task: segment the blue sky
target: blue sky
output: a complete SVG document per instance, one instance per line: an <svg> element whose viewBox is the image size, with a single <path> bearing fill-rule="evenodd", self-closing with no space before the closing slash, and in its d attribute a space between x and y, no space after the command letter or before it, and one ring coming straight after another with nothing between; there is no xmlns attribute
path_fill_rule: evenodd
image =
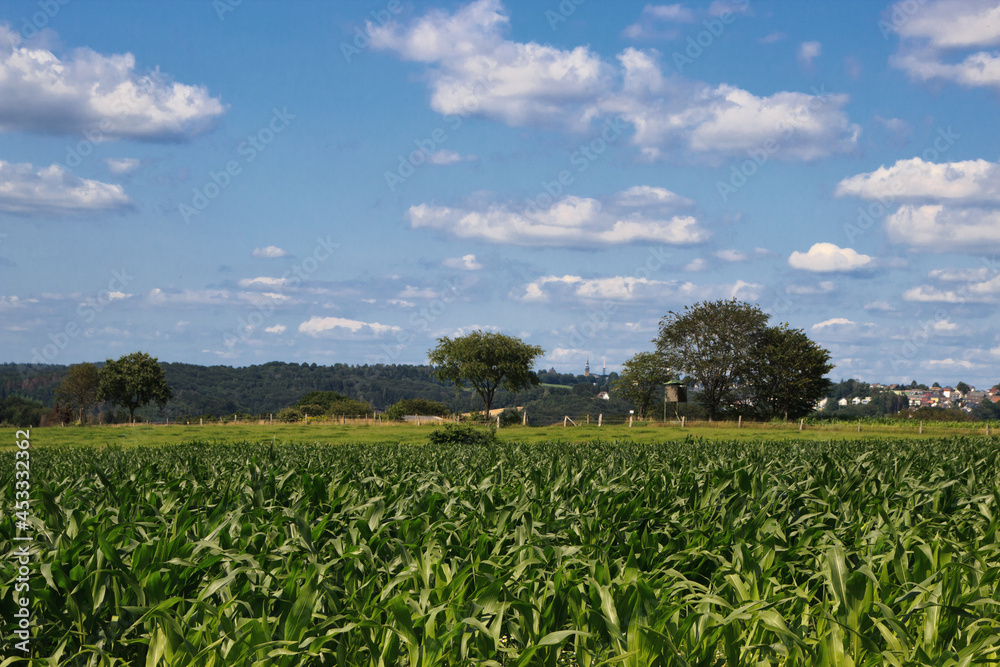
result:
<svg viewBox="0 0 1000 667"><path fill-rule="evenodd" d="M0 338L3 360L69 364L144 350L166 361L243 366L273 360L314 363L424 363L437 338L484 328L516 335L547 350L540 366L580 373L586 361L613 369L635 352L652 349L660 317L695 301L734 297L758 303L778 321L800 328L832 352L834 378L990 386L1000 380L1000 136L996 131L1000 77L1000 1L969 0L782 2L730 0L665 4L587 0L438 2L216 2L144 3L33 0L0 7Z"/></svg>

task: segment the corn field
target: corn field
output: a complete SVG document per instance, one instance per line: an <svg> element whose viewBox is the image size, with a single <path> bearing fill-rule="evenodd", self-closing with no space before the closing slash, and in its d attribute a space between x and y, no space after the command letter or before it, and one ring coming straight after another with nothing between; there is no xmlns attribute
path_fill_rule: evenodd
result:
<svg viewBox="0 0 1000 667"><path fill-rule="evenodd" d="M1000 442L990 438L954 438L935 441L865 440L852 442L682 441L661 443L503 444L494 446L195 443L157 448L36 448L32 459L34 665L286 666L575 665L1000 665ZM13 549L13 455L5 453L0 464L0 550ZM7 552L1 561L0 606L5 647L0 666L28 663L8 650L15 567Z"/></svg>

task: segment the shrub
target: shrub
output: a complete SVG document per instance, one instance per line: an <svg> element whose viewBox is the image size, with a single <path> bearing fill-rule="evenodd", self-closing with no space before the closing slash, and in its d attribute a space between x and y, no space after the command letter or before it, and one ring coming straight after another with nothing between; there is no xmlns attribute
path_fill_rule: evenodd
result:
<svg viewBox="0 0 1000 667"><path fill-rule="evenodd" d="M449 415L450 411L445 404L435 401L417 398L401 400L388 407L385 411L384 418L395 420L402 420L406 415L437 416L444 417Z"/></svg>
<svg viewBox="0 0 1000 667"><path fill-rule="evenodd" d="M495 445L500 443L496 436L495 427L480 427L469 424L453 423L447 423L442 428L438 428L431 432L428 439L431 444L487 445Z"/></svg>
<svg viewBox="0 0 1000 667"><path fill-rule="evenodd" d="M500 426L505 427L513 425L518 425L522 423L522 413L515 408L506 408L500 415Z"/></svg>

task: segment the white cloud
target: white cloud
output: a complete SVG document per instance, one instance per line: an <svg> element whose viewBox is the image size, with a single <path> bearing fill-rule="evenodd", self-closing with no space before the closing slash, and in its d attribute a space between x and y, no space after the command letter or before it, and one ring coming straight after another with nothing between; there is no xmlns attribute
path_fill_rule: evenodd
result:
<svg viewBox="0 0 1000 667"><path fill-rule="evenodd" d="M472 155L468 155L464 156L455 151L446 149L441 149L427 155L427 162L433 165L442 166L449 165L465 161L474 161L476 158Z"/></svg>
<svg viewBox="0 0 1000 667"><path fill-rule="evenodd" d="M959 360L948 358L940 360L927 360L922 364L927 368L936 370L947 369L952 369L973 370L984 367L983 365L974 363L967 360Z"/></svg>
<svg viewBox="0 0 1000 667"><path fill-rule="evenodd" d="M757 41L764 44L778 43L776 42L782 41L787 38L787 34L779 31L775 31L770 33L763 37Z"/></svg>
<svg viewBox="0 0 1000 667"><path fill-rule="evenodd" d="M816 243L805 253L795 251L788 258L789 265L797 269L818 272L850 272L873 267L873 259L869 256L861 254L850 248L841 248L831 243Z"/></svg>
<svg viewBox="0 0 1000 667"><path fill-rule="evenodd" d="M968 87L987 86L1000 86L1000 57L997 53L978 49L996 47L1000 42L1000 6L990 0L933 0L922 4L914 10L901 1L887 11L901 13L906 19L891 24L901 37L900 50L889 60L892 65L905 71L913 79L923 81L934 79L949 80Z"/></svg>
<svg viewBox="0 0 1000 667"><path fill-rule="evenodd" d="M750 258L745 252L733 249L726 249L715 252L715 256L727 262L744 262Z"/></svg>
<svg viewBox="0 0 1000 667"><path fill-rule="evenodd" d="M662 23L692 23L695 19L694 13L682 4L659 5L647 4L643 9L639 20L625 28L622 32L622 36L631 39L662 39L676 36L676 30L663 28Z"/></svg>
<svg viewBox="0 0 1000 667"><path fill-rule="evenodd" d="M708 265L706 260L702 258L695 258L688 263L684 268L684 270L694 272L701 271L706 269Z"/></svg>
<svg viewBox="0 0 1000 667"><path fill-rule="evenodd" d="M812 67L814 60L821 55L822 49L821 43L817 41L808 41L800 44L797 56L800 64L805 67Z"/></svg>
<svg viewBox="0 0 1000 667"><path fill-rule="evenodd" d="M285 332L287 328L285 325L278 324L270 327L265 328L265 332L275 334L281 334Z"/></svg>
<svg viewBox="0 0 1000 667"><path fill-rule="evenodd" d="M676 245L696 244L708 240L709 234L693 216L674 214L673 209L680 198L668 191L652 187L645 204L636 201L640 196L634 188L606 200L569 196L561 198L546 209L514 210L506 204L492 204L475 208L457 208L422 204L410 207L407 216L412 228L436 229L454 237L517 245L579 247L655 242Z"/></svg>
<svg viewBox="0 0 1000 667"><path fill-rule="evenodd" d="M974 269L936 269L929 272L927 277L944 282L969 282L984 281L990 276L991 272L986 266Z"/></svg>
<svg viewBox="0 0 1000 667"><path fill-rule="evenodd" d="M756 299L762 290L762 285L739 280L729 285L697 285L689 281L663 281L627 276L615 276L600 278L585 278L569 274L561 276L545 276L527 284L512 293L513 298L521 301L545 303L554 300L572 299L590 301L598 300L625 301L652 301L656 300L685 301L712 298L729 298Z"/></svg>
<svg viewBox="0 0 1000 667"><path fill-rule="evenodd" d="M447 258L443 261L443 265L449 268L471 271L481 270L484 266L479 262L478 262L475 254L467 254L459 258Z"/></svg>
<svg viewBox="0 0 1000 667"><path fill-rule="evenodd" d="M147 74L137 74L135 58L131 53L104 55L87 48L76 49L62 58L45 48L24 43L20 35L8 27L0 25L0 131L28 131L46 134L72 134L87 132L98 137L95 141L122 139L153 141L182 141L209 129L224 111L224 106L203 87L172 82L157 70Z"/></svg>
<svg viewBox="0 0 1000 667"><path fill-rule="evenodd" d="M994 303L1000 300L1000 276L996 276L979 282L970 282L961 286L960 289L940 289L932 286L922 285L906 290L903 296L905 300L917 302L962 303Z"/></svg>
<svg viewBox="0 0 1000 667"><path fill-rule="evenodd" d="M874 310L888 312L892 312L896 310L892 305L885 301L879 300L867 303L862 307L866 310Z"/></svg>
<svg viewBox="0 0 1000 667"><path fill-rule="evenodd" d="M550 126L577 132L591 131L604 121L603 131L617 138L630 124L634 131L632 141L647 159L669 158L680 149L717 158L721 155L741 155L775 141L780 147L774 158L782 160L808 160L856 149L860 127L849 122L844 110L849 99L847 95L782 92L762 97L732 86L688 81L678 76L665 77L655 52L625 48L611 64L585 46L563 49L534 42L522 43L504 39L509 22L500 0L476 0L451 14L436 9L404 26L393 20L382 27L369 23L373 48L394 52L404 59L427 63L433 109L444 114L473 114L515 126Z"/></svg>
<svg viewBox="0 0 1000 667"><path fill-rule="evenodd" d="M314 316L299 325L298 332L313 336L317 336L347 332L354 334L361 333L379 335L389 332L399 331L401 327L381 324L376 322L372 323L337 317L324 317Z"/></svg>
<svg viewBox="0 0 1000 667"><path fill-rule="evenodd" d="M1000 210L973 208L956 209L938 205L911 206L905 205L886 218L886 228L891 241L931 252L973 251L980 252L1000 248Z"/></svg>
<svg viewBox="0 0 1000 667"><path fill-rule="evenodd" d="M837 196L853 196L867 199L925 201L939 201L944 200L969 203L1000 203L1000 165L982 159L939 164L916 158L900 160L890 167L882 166L877 170L844 179L837 184L836 192Z"/></svg>
<svg viewBox="0 0 1000 667"><path fill-rule="evenodd" d="M280 278L261 276L250 279L243 279L238 282L239 286L246 288L251 287L274 288L286 286L290 281L286 278Z"/></svg>
<svg viewBox="0 0 1000 667"><path fill-rule="evenodd" d="M136 171L141 165L141 161L134 158L106 158L104 161L111 173L118 175L128 175Z"/></svg>
<svg viewBox="0 0 1000 667"><path fill-rule="evenodd" d="M52 165L36 172L30 163L14 164L0 160L0 212L34 215L73 214L128 209L134 204L120 185L114 185L75 176L59 165Z"/></svg>
<svg viewBox="0 0 1000 667"><path fill-rule="evenodd" d="M421 288L407 284L405 288L398 296L405 299L414 298L433 299L439 297L440 293L431 288Z"/></svg>
<svg viewBox="0 0 1000 667"><path fill-rule="evenodd" d="M839 326L855 326L857 323L846 318L832 318L822 322L812 325L811 330L817 330L828 327Z"/></svg>
<svg viewBox="0 0 1000 667"><path fill-rule="evenodd" d="M257 258L278 258L287 256L289 253L285 250L279 247L272 245L261 248L255 248L252 252L252 257Z"/></svg>

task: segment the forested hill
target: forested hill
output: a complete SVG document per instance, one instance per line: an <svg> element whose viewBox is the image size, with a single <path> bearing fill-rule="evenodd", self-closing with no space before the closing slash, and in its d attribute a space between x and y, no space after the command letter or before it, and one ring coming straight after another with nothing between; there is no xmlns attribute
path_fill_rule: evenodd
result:
<svg viewBox="0 0 1000 667"><path fill-rule="evenodd" d="M168 384L174 392L174 397L162 412L150 405L139 413L148 419L192 417L203 415L219 416L237 413L258 415L277 412L293 404L306 393L313 391L334 391L368 403L378 411L402 399L418 397L442 402L455 412L481 409L481 401L469 389L457 397L453 385L443 383L431 378L431 366L395 365L361 365L336 364L329 366L275 362L239 368L162 362ZM68 371L67 365L0 364L0 399L15 395L39 400L47 406L54 405L54 391ZM590 384L599 378L542 371L540 376L543 383L562 385ZM511 404L515 397L500 391L494 404L498 408Z"/></svg>

